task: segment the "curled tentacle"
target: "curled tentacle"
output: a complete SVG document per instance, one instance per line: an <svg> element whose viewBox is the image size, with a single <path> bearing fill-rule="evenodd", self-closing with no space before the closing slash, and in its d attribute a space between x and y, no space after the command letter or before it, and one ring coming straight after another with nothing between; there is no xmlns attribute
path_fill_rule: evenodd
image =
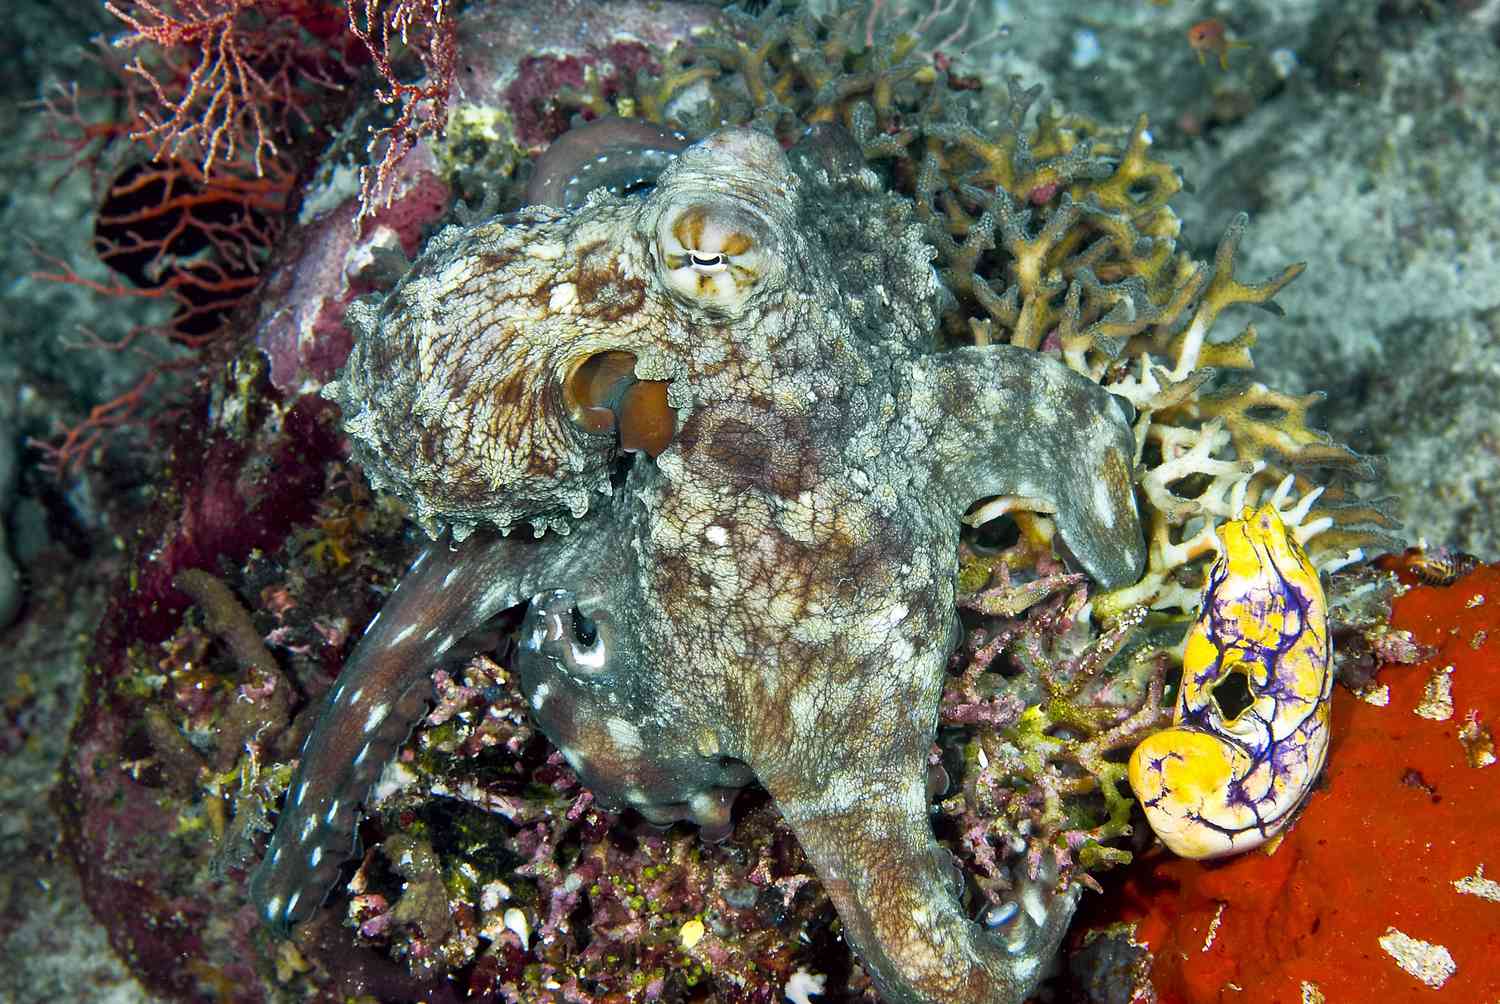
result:
<svg viewBox="0 0 1500 1004"><path fill-rule="evenodd" d="M405 579L368 627L336 683L323 699L323 709L304 746L266 855L250 880L250 894L264 923L282 934L316 910L336 882L340 866L352 855L363 802L388 761L425 712L431 693L430 672L470 634L484 626L494 615L523 601L541 582L564 578L577 546L570 538L529 539L484 533L455 548L445 539L433 543L419 555Z"/></svg>
<svg viewBox="0 0 1500 1004"><path fill-rule="evenodd" d="M1048 875L1038 882L1021 882L1013 909L995 912L993 927L970 920L953 892L951 856L935 842L928 817L925 772L915 763L910 775L895 792L862 776L856 790L832 778L825 791L809 798L795 794L801 783L793 780L790 791L775 777L766 782L840 914L846 936L875 981L883 1000L896 1004L1021 1004L1038 984L1063 937L1076 905L1077 888L1054 892Z"/></svg>
<svg viewBox="0 0 1500 1004"><path fill-rule="evenodd" d="M653 184L662 171L689 143L687 136L640 119L609 117L576 126L555 140L535 163L526 193L527 204L569 208L582 205L589 192L603 188L617 195L628 195Z"/></svg>
<svg viewBox="0 0 1500 1004"><path fill-rule="evenodd" d="M1107 589L1135 583L1144 568L1146 549L1133 493L1134 440L1122 404L1107 391L1045 355L1005 344L957 350L917 360L911 383L920 403L930 394L943 418L934 436L935 478L949 490L960 509L985 496L1012 496L1020 506L1054 514L1061 540L1085 571Z"/></svg>

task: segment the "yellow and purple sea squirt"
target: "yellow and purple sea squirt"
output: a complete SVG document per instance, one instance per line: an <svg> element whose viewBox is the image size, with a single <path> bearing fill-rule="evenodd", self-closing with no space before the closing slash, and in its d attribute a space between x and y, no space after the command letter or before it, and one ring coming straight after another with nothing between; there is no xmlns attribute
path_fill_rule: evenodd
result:
<svg viewBox="0 0 1500 1004"><path fill-rule="evenodd" d="M1220 552L1210 571L1197 620L1185 641L1182 680L1171 727L1146 738L1132 753L1128 778L1155 832L1174 853L1187 858L1216 858L1260 846L1284 829L1294 817L1323 768L1329 743L1332 671L1325 596L1316 569L1274 507L1268 504L1218 528Z"/></svg>

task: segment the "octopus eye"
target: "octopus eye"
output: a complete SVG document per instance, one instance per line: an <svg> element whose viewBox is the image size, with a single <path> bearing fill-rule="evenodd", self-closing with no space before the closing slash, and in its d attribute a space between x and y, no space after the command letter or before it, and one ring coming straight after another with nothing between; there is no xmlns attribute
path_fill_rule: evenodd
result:
<svg viewBox="0 0 1500 1004"><path fill-rule="evenodd" d="M533 598L520 632L519 658L526 662L540 656L573 677L596 676L608 668L610 652L609 639L610 623L606 613L596 610L591 617L578 607L575 594L567 590L554 590L539 594Z"/></svg>
<svg viewBox="0 0 1500 1004"><path fill-rule="evenodd" d="M657 249L665 284L676 295L694 304L729 313L737 313L777 264L771 248L770 232L765 222L748 211L732 205L699 203L669 207L657 223Z"/></svg>

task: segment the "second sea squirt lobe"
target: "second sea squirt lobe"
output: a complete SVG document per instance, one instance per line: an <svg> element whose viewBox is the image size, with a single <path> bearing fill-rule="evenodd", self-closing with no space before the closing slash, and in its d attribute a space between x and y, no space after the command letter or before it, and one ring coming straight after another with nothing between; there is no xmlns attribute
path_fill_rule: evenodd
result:
<svg viewBox="0 0 1500 1004"><path fill-rule="evenodd" d="M517 671L533 718L604 805L633 807L654 823L688 819L724 833L734 792L753 780L767 788L818 872L854 947L887 1001L1016 1004L1035 987L1071 919L1077 891L1021 879L1014 909L992 930L973 923L955 897L928 819L927 769L945 666L957 632L955 595L960 517L981 497L1017 496L1054 510L1059 536L1080 565L1106 588L1135 582L1145 558L1131 487L1133 441L1123 408L1104 390L1045 355L1006 345L932 351L944 291L909 201L885 191L839 128L812 129L789 157L772 138L747 129L719 132L677 154L646 195L597 198L571 211L544 207L440 234L381 305L351 308L357 341L339 381L329 387L372 485L401 497L433 540L354 651L308 742L252 893L263 921L281 931L309 916L330 890L372 780L422 712L434 664L505 608L530 603L518 635ZM646 414L665 430L626 462L620 438ZM634 387L665 385L665 399L637 412L625 404Z"/></svg>

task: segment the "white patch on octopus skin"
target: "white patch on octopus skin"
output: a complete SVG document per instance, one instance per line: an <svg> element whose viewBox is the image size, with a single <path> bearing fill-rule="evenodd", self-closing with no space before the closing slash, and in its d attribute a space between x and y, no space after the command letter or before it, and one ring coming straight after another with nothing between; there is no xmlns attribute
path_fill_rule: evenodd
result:
<svg viewBox="0 0 1500 1004"><path fill-rule="evenodd" d="M1092 504L1096 515L1101 523L1108 528L1113 528L1115 521L1115 510L1112 504L1107 481L1103 478L1094 480Z"/></svg>
<svg viewBox="0 0 1500 1004"><path fill-rule="evenodd" d="M1028 917L1034 924L1041 926L1045 921L1047 913L1047 908L1041 888L1034 886L1028 886L1022 893L1020 900L1023 908Z"/></svg>
<svg viewBox="0 0 1500 1004"><path fill-rule="evenodd" d="M364 726L364 731L367 733L371 732L378 728L389 712L390 704L387 702L378 705L371 709Z"/></svg>
<svg viewBox="0 0 1500 1004"><path fill-rule="evenodd" d="M549 242L538 242L523 245L528 256L543 261L552 261L560 259L565 251L565 246L559 243Z"/></svg>
<svg viewBox="0 0 1500 1004"><path fill-rule="evenodd" d="M583 648L575 644L572 648L572 655L576 664L582 668L590 670L602 669L606 659L606 652L603 645L597 643L588 648Z"/></svg>
<svg viewBox="0 0 1500 1004"><path fill-rule="evenodd" d="M641 733L637 727L621 718L610 718L605 721L606 730L613 742L623 750L635 753L641 752L643 748Z"/></svg>

